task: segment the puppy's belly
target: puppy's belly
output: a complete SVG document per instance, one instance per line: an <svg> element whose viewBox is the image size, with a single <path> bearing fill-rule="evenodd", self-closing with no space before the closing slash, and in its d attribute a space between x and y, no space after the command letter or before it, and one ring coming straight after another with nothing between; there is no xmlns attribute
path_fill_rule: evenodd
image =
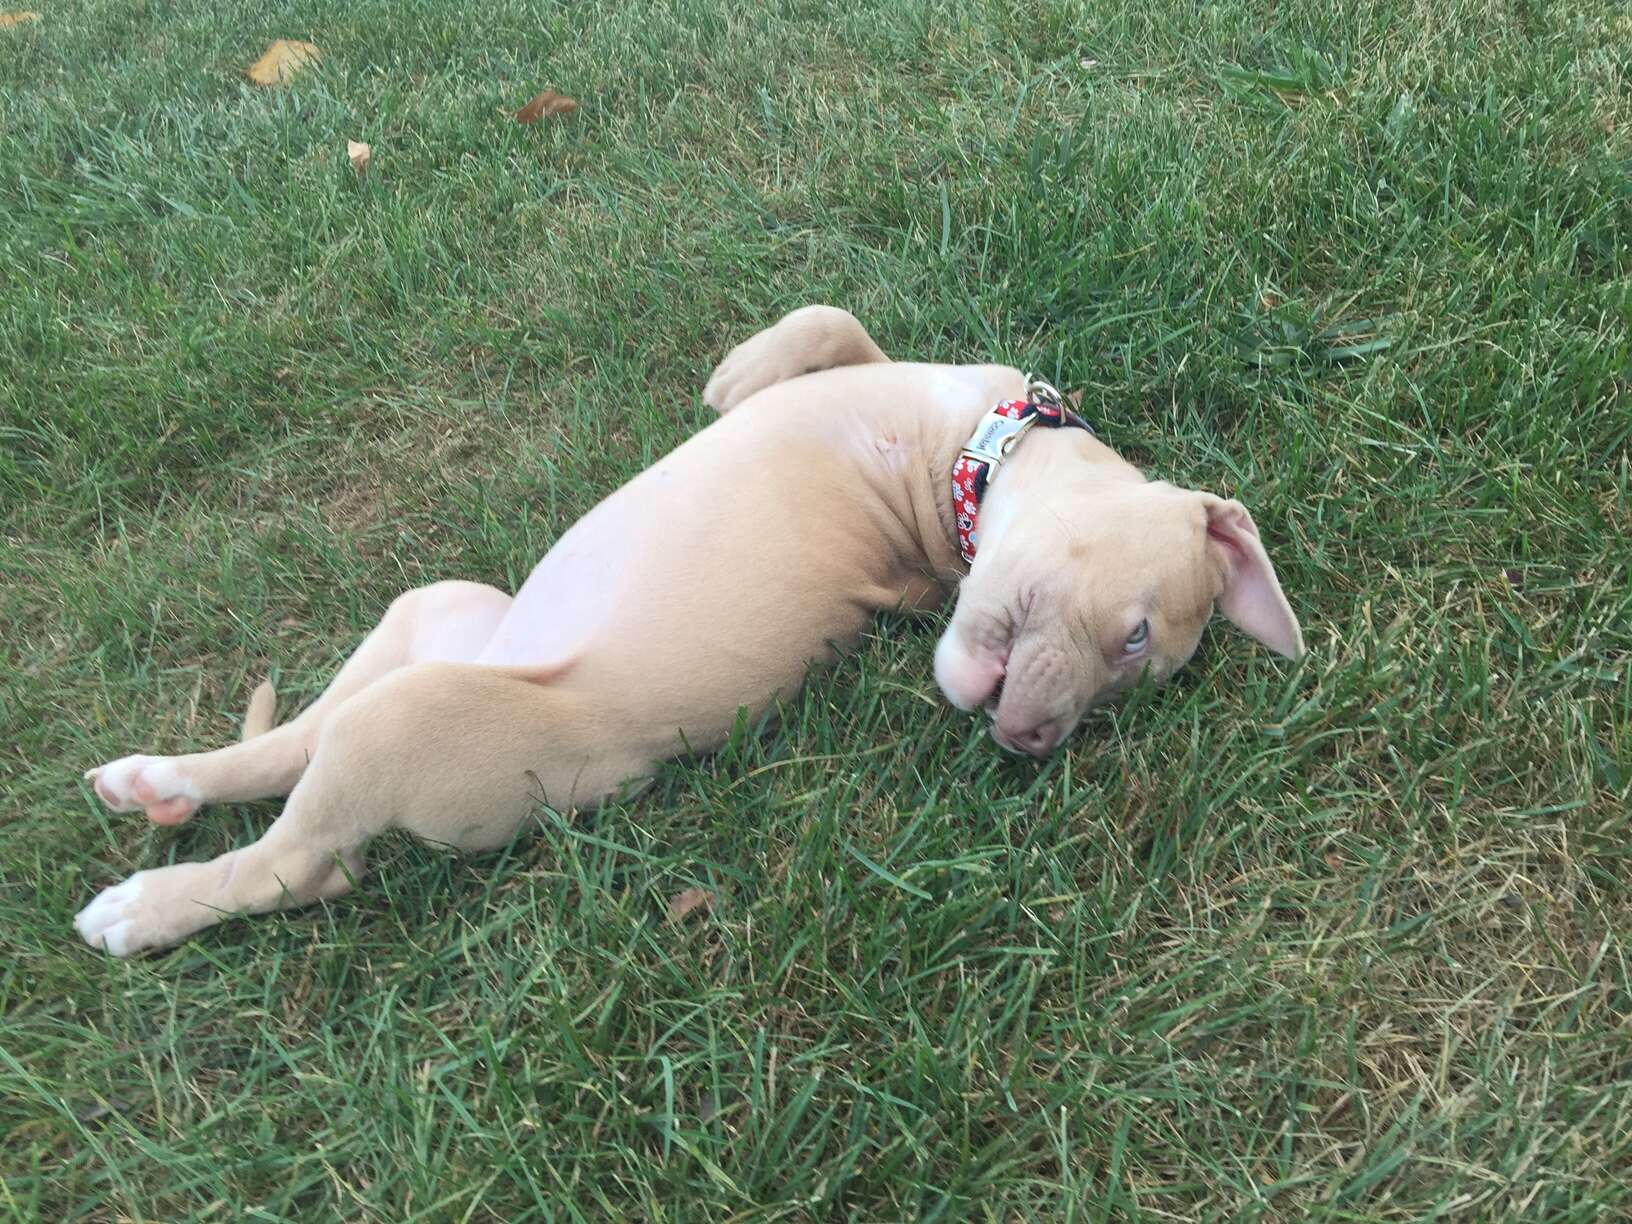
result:
<svg viewBox="0 0 1632 1224"><path fill-rule="evenodd" d="M757 712L798 687L809 665L852 643L877 609L897 606L911 591L887 527L895 522L863 478L857 450L833 445L833 437L872 436L854 421L841 426L799 402L770 399L723 417L608 497L565 533L526 580L477 663L505 665L567 664L553 684L569 691L622 739L661 754L668 747L709 748L730 732L739 708Z"/></svg>
<svg viewBox="0 0 1632 1224"><path fill-rule="evenodd" d="M776 515L733 513L699 519L683 505L651 505L631 492L617 493L572 527L533 570L476 662L493 665L571 664L574 677L594 676L598 686L620 679L648 692L672 688L737 696L736 704L764 697L802 675L807 662L829 656L828 642L843 644L861 631L870 613L861 592L870 588L854 574L853 551L831 548L813 535L766 532Z"/></svg>
<svg viewBox="0 0 1632 1224"><path fill-rule="evenodd" d="M580 656L593 641L604 636L621 608L627 608L632 582L638 575L640 541L617 529L618 523L598 523L587 517L568 531L533 570L476 662L497 665L527 665L563 662Z"/></svg>
<svg viewBox="0 0 1632 1224"><path fill-rule="evenodd" d="M625 522L621 513L596 514L575 526L535 568L477 663L499 665L570 664L555 684L571 692L624 743L654 761L686 750L709 751L729 737L741 709L754 718L798 689L811 662L824 661L857 638L872 611L845 580L846 559L806 553L801 564L776 564L752 529L739 533L718 525L706 534L651 531L651 518Z"/></svg>

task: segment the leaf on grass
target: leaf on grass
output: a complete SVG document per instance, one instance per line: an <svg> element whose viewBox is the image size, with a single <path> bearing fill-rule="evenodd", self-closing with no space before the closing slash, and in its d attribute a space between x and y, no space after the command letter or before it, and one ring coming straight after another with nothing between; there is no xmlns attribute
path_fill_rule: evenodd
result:
<svg viewBox="0 0 1632 1224"><path fill-rule="evenodd" d="M1384 126L1385 133L1390 143L1396 146L1409 134L1417 112L1416 104L1409 90L1400 92Z"/></svg>
<svg viewBox="0 0 1632 1224"><path fill-rule="evenodd" d="M551 90L544 90L538 94L518 112L514 116L517 122L524 124L536 123L543 117L572 113L579 105L571 98Z"/></svg>
<svg viewBox="0 0 1632 1224"><path fill-rule="evenodd" d="M1085 392L1083 388L1079 388L1065 392L1065 398L1070 408L1075 411L1079 409L1083 400Z"/></svg>
<svg viewBox="0 0 1632 1224"><path fill-rule="evenodd" d="M712 908L714 901L713 895L704 889L693 887L682 891L670 899L668 908L670 920L678 922L699 909L707 910Z"/></svg>
<svg viewBox="0 0 1632 1224"><path fill-rule="evenodd" d="M40 13L33 11L11 11L0 13L0 28L7 28L21 25L27 23L40 21L42 18Z"/></svg>
<svg viewBox="0 0 1632 1224"><path fill-rule="evenodd" d="M1228 81L1245 86L1254 86L1278 93L1304 93L1310 88L1310 83L1303 77L1287 71L1270 71L1254 70L1232 65L1224 65L1219 74Z"/></svg>
<svg viewBox="0 0 1632 1224"><path fill-rule="evenodd" d="M269 87L284 84L307 65L322 61L322 51L312 43L280 39L273 42L259 60L245 70L245 75L256 84Z"/></svg>
<svg viewBox="0 0 1632 1224"><path fill-rule="evenodd" d="M1323 355L1327 361L1338 361L1350 359L1388 350L1392 346L1393 340L1387 337L1379 337L1368 341L1351 344L1335 345L1326 349Z"/></svg>
<svg viewBox="0 0 1632 1224"><path fill-rule="evenodd" d="M112 1097L95 1104L76 1109L75 1116L82 1124L90 1124L111 1116L124 1114L130 1111L131 1103L119 1097Z"/></svg>
<svg viewBox="0 0 1632 1224"><path fill-rule="evenodd" d="M371 156L371 149L368 143L347 140L347 153L352 166L357 173L361 174L367 169Z"/></svg>

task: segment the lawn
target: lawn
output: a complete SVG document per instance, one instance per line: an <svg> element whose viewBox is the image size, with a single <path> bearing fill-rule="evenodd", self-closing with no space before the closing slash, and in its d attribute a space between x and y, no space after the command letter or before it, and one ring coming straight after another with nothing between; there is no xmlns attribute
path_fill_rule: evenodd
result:
<svg viewBox="0 0 1632 1224"><path fill-rule="evenodd" d="M1617 0L1358 0L1350 4L1087 0L709 2L31 0L42 19L0 30L0 1206L23 1220L1005 1219L1600 1219L1632 1207L1632 18ZM1075 390L1110 442L1157 476L1243 498L1257 517L1312 649L1294 666L1218 622L1180 679L1097 713L1046 763L1010 760L933 688L935 620L885 619L853 658L815 675L776 732L672 768L639 800L537 825L503 853L468 860L388 839L355 894L328 907L222 925L168 954L118 962L81 945L69 920L94 891L138 868L216 855L265 828L275 803L215 808L174 832L100 810L79 772L128 751L183 752L229 740L252 686L272 674L285 716L311 697L398 591L449 575L515 586L566 523L710 418L699 389L724 350L797 304L849 307L892 355L1024 364ZM277 90L240 74L276 37L312 40L326 59ZM508 115L546 86L578 99L578 112L523 126ZM676 921L669 900L694 887L715 901ZM347 162L347 139L373 146L365 176Z"/></svg>

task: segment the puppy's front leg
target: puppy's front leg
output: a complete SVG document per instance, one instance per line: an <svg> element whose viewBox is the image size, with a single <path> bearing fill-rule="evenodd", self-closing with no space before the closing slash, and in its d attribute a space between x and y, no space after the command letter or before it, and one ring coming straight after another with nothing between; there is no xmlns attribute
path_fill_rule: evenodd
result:
<svg viewBox="0 0 1632 1224"><path fill-rule="evenodd" d="M888 362L887 358L852 314L837 307L814 305L795 310L773 325L735 347L717 367L704 390L704 402L722 414L765 387L808 373L836 367Z"/></svg>

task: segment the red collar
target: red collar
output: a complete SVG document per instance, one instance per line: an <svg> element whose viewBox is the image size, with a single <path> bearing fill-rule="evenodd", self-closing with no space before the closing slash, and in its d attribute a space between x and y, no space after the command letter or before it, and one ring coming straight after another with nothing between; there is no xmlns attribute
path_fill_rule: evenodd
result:
<svg viewBox="0 0 1632 1224"><path fill-rule="evenodd" d="M978 522L982 497L1003 461L1025 433L1035 426L1053 427L1070 426L1094 432L1085 421L1065 408L1057 390L1040 380L1028 380L1026 398L1003 401L983 416L951 469L952 500L960 553L966 564L974 561L978 539Z"/></svg>

